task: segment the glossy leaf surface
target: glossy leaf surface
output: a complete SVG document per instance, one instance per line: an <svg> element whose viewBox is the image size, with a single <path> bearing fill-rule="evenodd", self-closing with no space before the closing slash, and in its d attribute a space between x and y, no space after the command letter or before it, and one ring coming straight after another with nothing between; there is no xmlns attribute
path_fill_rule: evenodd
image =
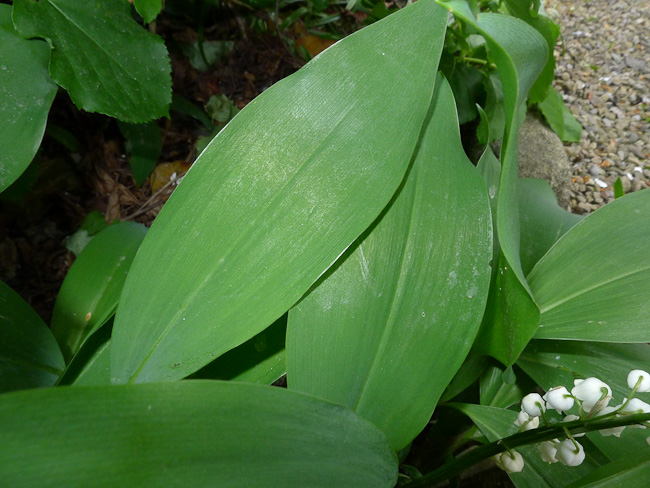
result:
<svg viewBox="0 0 650 488"><path fill-rule="evenodd" d="M564 235L537 264L528 277L535 298L542 312L541 325L534 337L548 339L567 339L609 342L650 342L650 328L647 323L650 312L649 290L650 286L650 256L646 251L646 246L650 239L650 192L636 192L614 201L585 218Z"/></svg>
<svg viewBox="0 0 650 488"><path fill-rule="evenodd" d="M0 393L10 391L30 388L52 386L64 368L63 356L52 334L49 329L40 317L17 293L4 283L0 281Z"/></svg>
<svg viewBox="0 0 650 488"><path fill-rule="evenodd" d="M394 486L397 479L397 459L380 431L348 409L286 390L249 384L200 381L184 381L179 383L92 387L62 387L0 396L0 427L3 439L0 449L0 479L10 487L110 487L141 488L167 486L272 487L306 486L317 487L347 486L377 488Z"/></svg>
<svg viewBox="0 0 650 488"><path fill-rule="evenodd" d="M450 10L456 17L476 29L485 39L491 54L494 58L503 88L503 99L506 121L501 153L502 168L497 200L496 219L496 233L502 253L499 264L500 286L493 286L485 319L477 342L481 351L490 355L507 365L512 365L534 333L539 323L539 312L532 298L522 270L520 258L520 232L517 200L518 162L518 129L521 122L521 111L528 92L544 66L548 49L545 41L534 29L523 22L507 16L487 13L474 17L467 3L462 0L453 0L439 3Z"/></svg>
<svg viewBox="0 0 650 488"><path fill-rule="evenodd" d="M53 47L49 70L52 77L57 83L67 90L76 106L90 112L99 112L129 122L138 123L167 115L171 97L171 70L167 51L161 39L138 25L131 16L130 5L123 0L99 0L92 2L81 2L77 0L15 0L13 18L17 29L23 37L30 38L37 37L47 39Z"/></svg>
<svg viewBox="0 0 650 488"><path fill-rule="evenodd" d="M96 235L84 248L66 276L56 301L52 318L51 329L62 350L67 362L73 357L86 337L98 327L105 323L115 310L128 272L135 255L147 232L147 228L139 224L126 222L107 227Z"/></svg>
<svg viewBox="0 0 650 488"><path fill-rule="evenodd" d="M403 448L425 427L440 396L466 357L480 323L489 285L491 248L491 219L486 191L480 177L463 152L451 88L443 78L439 78L430 118L424 131L419 149L403 187L386 212L372 229L324 281L290 311L287 338L288 387L346 405L382 429L396 450Z"/></svg>
<svg viewBox="0 0 650 488"><path fill-rule="evenodd" d="M44 133L49 110L57 90L57 86L48 74L48 65L51 51L45 42L38 40L26 40L19 36L12 23L11 17L12 7L8 5L0 5L0 169L0 193L21 175L35 156Z"/></svg>
<svg viewBox="0 0 650 488"><path fill-rule="evenodd" d="M376 218L398 188L408 167L433 91L436 70L448 15L431 0L423 0L342 40L313 59L304 68L265 91L237 115L206 148L158 216L134 261L117 314L111 349L111 374L118 383L181 379L260 332L287 311Z"/></svg>

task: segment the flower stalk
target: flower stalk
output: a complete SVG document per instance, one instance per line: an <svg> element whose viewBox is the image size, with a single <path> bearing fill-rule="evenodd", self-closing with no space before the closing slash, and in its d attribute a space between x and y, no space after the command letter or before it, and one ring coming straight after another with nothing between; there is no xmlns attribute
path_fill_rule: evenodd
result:
<svg viewBox="0 0 650 488"><path fill-rule="evenodd" d="M470 451L463 455L418 479L407 482L403 486L410 488L430 488L443 481L458 475L479 462L506 451L519 447L551 440L565 435L565 429L569 431L572 435L599 430L650 422L650 413L623 415L615 418L594 418L587 420L577 420L517 433L513 435L482 446Z"/></svg>

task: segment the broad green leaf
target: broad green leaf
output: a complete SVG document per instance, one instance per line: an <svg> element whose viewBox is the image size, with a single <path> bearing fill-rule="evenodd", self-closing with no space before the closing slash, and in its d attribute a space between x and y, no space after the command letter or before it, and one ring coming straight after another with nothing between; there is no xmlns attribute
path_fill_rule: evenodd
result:
<svg viewBox="0 0 650 488"><path fill-rule="evenodd" d="M418 152L403 187L380 220L324 281L290 311L287 335L287 378L289 387L348 406L383 430L396 451L406 446L426 425L438 400L469 352L484 310L490 278L491 222L488 200L483 182L462 149L452 90L447 82L440 78Z"/></svg>
<svg viewBox="0 0 650 488"><path fill-rule="evenodd" d="M544 66L548 50L545 41L534 29L523 22L505 15L487 13L474 17L466 2L460 0L438 1L459 19L474 27L485 39L491 54L495 61L503 89L503 99L506 121L501 153L502 170L497 200L496 231L502 254L499 267L499 274L503 273L501 287L494 287L489 300L488 311L478 338L479 352L485 352L507 365L512 365L534 333L539 323L539 312L533 300L521 266L520 256L520 232L517 200L518 160L518 129L521 122L521 111L528 92Z"/></svg>
<svg viewBox="0 0 650 488"><path fill-rule="evenodd" d="M154 20L158 15L162 9L162 0L133 0L133 3L139 15L143 18L144 22L148 24Z"/></svg>
<svg viewBox="0 0 650 488"><path fill-rule="evenodd" d="M56 85L47 72L50 55L50 51L46 43L39 40L26 40L20 37L14 28L11 19L12 6L0 4L0 185L0 192L4 190L24 172L35 155L38 149L45 130L48 113L57 90Z"/></svg>
<svg viewBox="0 0 650 488"><path fill-rule="evenodd" d="M515 448L524 458L525 463L523 471L519 473L507 473L516 486L522 488L544 487L557 488L564 488L567 484L579 479L600 465L592 458L591 453L586 451L587 456L582 465L571 467L558 463L549 465L541 459L536 445ZM469 404L457 404L453 406L469 416L489 441L493 442L518 432L518 427L513 424L517 417L517 412L510 410L494 407Z"/></svg>
<svg viewBox="0 0 650 488"><path fill-rule="evenodd" d="M115 310L128 272L135 255L147 232L147 227L134 223L126 222L109 226L100 232L88 243L72 266L63 283L54 308L51 326L52 331L62 349L66 362L69 362L89 334L108 320Z"/></svg>
<svg viewBox="0 0 650 488"><path fill-rule="evenodd" d="M190 379L217 379L248 382L264 384L271 384L286 373L286 359L285 342L287 323L287 315L285 314L272 325L244 343L224 354L192 375Z"/></svg>
<svg viewBox="0 0 650 488"><path fill-rule="evenodd" d="M62 354L50 330L34 310L14 291L6 283L0 282L0 393L16 390L31 388L52 386L65 366Z"/></svg>
<svg viewBox="0 0 650 488"><path fill-rule="evenodd" d="M140 26L132 18L129 4L123 0L97 0L93 2L73 0L16 0L14 4L13 19L18 32L25 38L45 38L53 48L49 68L52 78L61 86L67 90L76 106L90 112L99 112L127 122L138 123L167 115L171 97L171 70L167 51L161 39Z"/></svg>
<svg viewBox="0 0 650 488"><path fill-rule="evenodd" d="M162 138L160 130L155 122L147 122L149 123L137 124L119 123L119 128L126 140L125 145L126 150L129 155L129 163L136 183L139 187L144 183L155 167L160 157L162 149Z"/></svg>
<svg viewBox="0 0 650 488"><path fill-rule="evenodd" d="M543 69L530 90L529 97L529 103L537 103L545 99L549 92L554 91L551 86L554 79L555 65L555 59L553 55L553 51L560 33L560 26L547 17L539 13L539 0L535 1L531 0L506 0L506 5L511 14L521 19L532 27L543 37L547 44L547 58Z"/></svg>
<svg viewBox="0 0 650 488"><path fill-rule="evenodd" d="M552 129L563 141L570 142L579 142L582 129L582 127L565 105L561 95L555 89L551 88L544 99L538 105L542 114Z"/></svg>
<svg viewBox="0 0 650 488"><path fill-rule="evenodd" d="M207 381L183 381L178 383L88 387L62 387L0 396L0 480L11 488L36 487L110 487L141 488L166 486L195 487L199 486L280 488L304 486L329 488L335 486L392 488L397 480L397 459L382 432L346 408L283 389L242 383Z"/></svg>
<svg viewBox="0 0 650 488"><path fill-rule="evenodd" d="M635 192L612 202L579 222L562 237L537 264L528 276L531 288L542 313L540 327L534 337L546 339L568 339L607 342L650 342L650 328L647 323L650 312L650 256L646 251L646 245L650 239L650 192Z"/></svg>
<svg viewBox="0 0 650 488"><path fill-rule="evenodd" d="M574 379L583 379L589 377L597 377L606 383L611 387L613 395L610 406L620 405L630 393L626 379L629 372L634 369L647 369L650 365L650 344L619 344L564 341L532 340L516 363L545 390L561 385L570 390L574 385ZM621 439L612 436L604 437L598 432L586 434L601 451L611 459L634 455L641 449L647 448L646 439L648 435L645 430L625 428ZM650 403L650 393L637 393L636 397ZM576 406L571 413L577 413Z"/></svg>
<svg viewBox="0 0 650 488"><path fill-rule="evenodd" d="M270 88L234 117L201 155L156 219L134 262L117 313L111 348L111 375L118 383L181 379L262 331L288 310L374 220L395 193L408 167L430 102L448 14L431 0L423 0L342 40L319 55L299 71Z"/></svg>
<svg viewBox="0 0 650 488"><path fill-rule="evenodd" d="M650 450L646 449L638 450L634 455L623 458L599 468L593 471L584 477L569 485L567 488L625 488L646 486L650 477Z"/></svg>
<svg viewBox="0 0 650 488"><path fill-rule="evenodd" d="M524 273L529 273L537 262L541 259L557 240L583 218L559 207L556 196L549 184L542 180L527 178L521 178L518 183L519 214L521 230L521 262Z"/></svg>

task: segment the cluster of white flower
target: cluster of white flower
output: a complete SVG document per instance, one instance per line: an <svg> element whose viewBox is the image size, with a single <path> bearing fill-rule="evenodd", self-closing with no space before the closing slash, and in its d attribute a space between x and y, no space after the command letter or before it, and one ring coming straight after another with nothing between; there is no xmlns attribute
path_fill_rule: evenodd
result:
<svg viewBox="0 0 650 488"><path fill-rule="evenodd" d="M565 415L561 422L570 422L576 420L587 421L596 417L626 415L637 413L650 413L650 404L632 396L637 392L650 392L650 373L642 370L633 370L628 374L627 383L632 392L624 402L614 407L609 406L612 396L611 388L605 383L594 377L574 381L574 386L570 392L562 385L550 389L542 396L534 392L524 397L515 424L523 431L539 428L541 418L546 425L550 425L546 417L546 410L554 410L561 415L578 405L579 415ZM581 464L585 458L584 448L574 438L584 436L584 433L572 435L567 431L567 438L563 440L556 439L539 443L538 450L542 459L548 463L560 462L568 466L576 466ZM508 472L521 472L524 466L523 456L512 450L508 450L493 457L498 466ZM603 436L613 435L619 437L626 426L600 430ZM634 427L646 428L643 424Z"/></svg>

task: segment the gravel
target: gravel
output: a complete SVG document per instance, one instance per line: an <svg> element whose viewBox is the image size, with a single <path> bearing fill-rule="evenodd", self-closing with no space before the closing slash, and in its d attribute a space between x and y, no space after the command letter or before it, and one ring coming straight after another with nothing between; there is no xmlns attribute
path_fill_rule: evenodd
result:
<svg viewBox="0 0 650 488"><path fill-rule="evenodd" d="M571 210L576 213L588 213L614 199L613 183L620 177L625 194L650 187L650 1L602 0L547 0L545 4L548 15L561 25L562 36L555 52L557 65L554 85L571 111L583 127L580 143L566 144L566 150L572 165L571 194Z"/></svg>

